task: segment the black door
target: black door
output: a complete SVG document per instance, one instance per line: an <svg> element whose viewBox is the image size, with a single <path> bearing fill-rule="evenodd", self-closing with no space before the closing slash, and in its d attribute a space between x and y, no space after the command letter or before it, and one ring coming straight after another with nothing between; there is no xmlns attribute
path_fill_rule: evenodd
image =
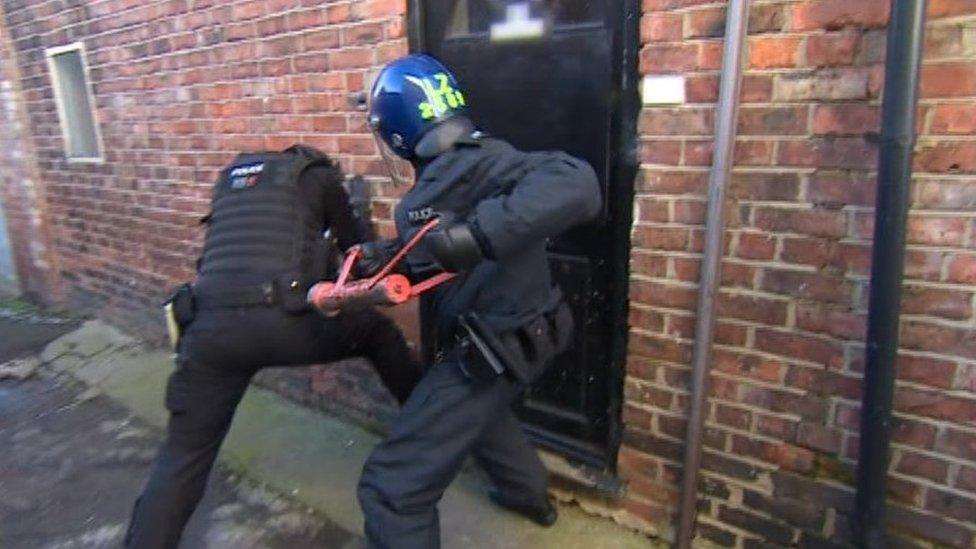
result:
<svg viewBox="0 0 976 549"><path fill-rule="evenodd" d="M532 436L542 444L576 459L604 468L613 467L619 433L619 408L626 327L626 273L634 165L636 94L634 87L636 50L636 0L416 0L410 5L412 49L432 53L456 72L478 126L524 150L560 149L591 162L605 190L604 216L599 224L574 231L551 243L553 273L574 307L578 326L576 344L527 395L518 412Z"/></svg>

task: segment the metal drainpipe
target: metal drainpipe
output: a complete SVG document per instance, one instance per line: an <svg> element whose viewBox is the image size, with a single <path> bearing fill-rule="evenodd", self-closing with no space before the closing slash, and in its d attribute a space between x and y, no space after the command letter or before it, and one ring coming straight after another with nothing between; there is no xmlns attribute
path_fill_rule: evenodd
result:
<svg viewBox="0 0 976 549"><path fill-rule="evenodd" d="M691 384L691 401L685 447L680 511L680 520L677 547L683 549L691 547L697 513L697 493L705 412L708 388L708 373L714 335L715 313L715 299L718 288L721 259L724 251L725 205L728 184L733 166L736 130L742 75L742 54L747 31L749 0L731 0L728 5L722 69L715 132L714 158L710 176L705 241L698 300Z"/></svg>
<svg viewBox="0 0 976 549"><path fill-rule="evenodd" d="M885 547L885 506L893 393L895 383L907 218L916 128L916 115L926 7L926 0L893 0L887 43L887 53L878 176L878 183L866 349L860 444L854 524L854 531L861 547L876 548Z"/></svg>

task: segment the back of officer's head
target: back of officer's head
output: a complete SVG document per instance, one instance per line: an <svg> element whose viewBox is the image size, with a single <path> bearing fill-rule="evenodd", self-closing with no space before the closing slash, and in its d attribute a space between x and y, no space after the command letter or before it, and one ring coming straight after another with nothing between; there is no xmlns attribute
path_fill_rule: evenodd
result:
<svg viewBox="0 0 976 549"><path fill-rule="evenodd" d="M442 128L464 127L471 128L467 118L467 101L451 71L437 60L427 54L411 54L389 63L376 78L370 94L368 122L386 159L391 155L411 161L440 152L430 134Z"/></svg>

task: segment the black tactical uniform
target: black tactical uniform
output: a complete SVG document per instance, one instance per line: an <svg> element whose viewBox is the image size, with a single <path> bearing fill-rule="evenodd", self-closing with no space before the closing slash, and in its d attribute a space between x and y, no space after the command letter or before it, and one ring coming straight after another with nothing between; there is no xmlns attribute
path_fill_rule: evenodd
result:
<svg viewBox="0 0 976 549"><path fill-rule="evenodd" d="M370 548L427 549L439 547L438 502L470 452L487 472L494 486L493 500L531 516L546 506L547 473L510 408L525 382L530 382L566 341L568 326L556 327L549 316L560 310L561 296L551 281L545 241L576 225L592 220L600 210L601 195L595 174L590 165L562 153L521 153L502 141L472 133L440 148L431 160L417 163L418 180L396 208L395 218L400 241L405 241L432 217L438 216L445 230L438 238L451 234L453 226L463 226L476 242L481 261L470 262L457 278L421 300L425 323L433 328L436 350L434 361L398 416L387 439L374 450L364 467L358 494L365 517L365 531ZM472 355L469 334L458 321L474 313L501 339L514 343L531 373L513 372L474 379L468 374L479 357ZM429 237L408 258L409 274L420 280L444 268L452 270L435 248L437 240Z"/></svg>
<svg viewBox="0 0 976 549"><path fill-rule="evenodd" d="M371 309L327 318L306 308L304 297L309 285L327 276L327 244L322 232L330 227L343 249L357 243L366 235L354 218L338 169L316 150L295 147L283 153L242 154L222 173L214 193L213 207L191 301L194 318L186 324L179 345L176 370L170 378L164 399L170 414L167 437L155 461L146 488L136 504L125 546L142 549L176 547L183 529L203 493L206 481L236 408L254 374L263 367L318 364L360 355L370 359L387 388L403 403L420 377L420 367L412 360L404 338L390 319Z"/></svg>

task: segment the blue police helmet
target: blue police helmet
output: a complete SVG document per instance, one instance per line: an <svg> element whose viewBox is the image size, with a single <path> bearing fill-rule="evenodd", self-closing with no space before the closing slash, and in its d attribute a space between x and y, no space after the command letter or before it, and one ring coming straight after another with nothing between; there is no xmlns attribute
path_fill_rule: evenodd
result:
<svg viewBox="0 0 976 549"><path fill-rule="evenodd" d="M432 56L425 54L412 54L390 62L379 74L372 87L369 104L369 124L378 139L400 158L411 159L415 154L415 147L425 134L440 123L453 117L467 114L466 100L452 72Z"/></svg>

